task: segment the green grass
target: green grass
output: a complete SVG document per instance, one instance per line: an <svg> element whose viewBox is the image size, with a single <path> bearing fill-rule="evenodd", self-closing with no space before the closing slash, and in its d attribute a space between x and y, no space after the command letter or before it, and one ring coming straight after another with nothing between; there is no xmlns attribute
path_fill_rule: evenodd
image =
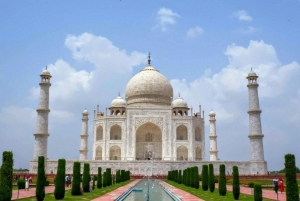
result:
<svg viewBox="0 0 300 201"><path fill-rule="evenodd" d="M234 200L233 196L231 191L227 191L226 195L224 196L220 196L217 188L215 190L212 194L209 190L207 191L203 191L200 185L200 189L195 189L190 187L184 186L186 185L176 183L172 181L167 180L163 180L167 183L185 191L198 197L202 199L207 201L209 200L213 200L220 201L218 200L227 201L231 200L230 201ZM254 199L255 198L251 195L240 194L240 196L239 200L246 201L253 201ZM270 201L272 200L268 199L265 198L262 200L266 201Z"/></svg>
<svg viewBox="0 0 300 201"><path fill-rule="evenodd" d="M249 182L253 182L254 184L267 185L274 185L272 180L258 180L246 179L242 179L244 180L240 180L240 184L243 184L248 185ZM225 182L228 184L232 184L232 179L229 179ZM300 184L300 180L297 180L298 184L299 186ZM285 181L284 182L285 184Z"/></svg>
<svg viewBox="0 0 300 201"><path fill-rule="evenodd" d="M84 195L78 196L72 196L71 194L71 190L66 191L65 196L63 200L75 200L77 201L84 200L86 201L94 199L103 195L116 189L129 183L133 181L134 180L130 180L128 181L122 182L111 186L99 189L95 186L95 188L92 192L88 193L84 193ZM55 199L54 194L46 194L44 201L54 201ZM36 197L33 197L29 198L20 199L18 200L27 201L36 201Z"/></svg>

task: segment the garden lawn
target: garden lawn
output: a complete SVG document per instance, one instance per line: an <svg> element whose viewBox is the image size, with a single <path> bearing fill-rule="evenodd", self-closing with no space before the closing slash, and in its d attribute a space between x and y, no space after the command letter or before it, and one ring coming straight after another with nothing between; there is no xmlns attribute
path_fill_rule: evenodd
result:
<svg viewBox="0 0 300 201"><path fill-rule="evenodd" d="M227 191L226 196L220 196L217 188L212 194L209 190L207 191L203 191L201 186L200 185L200 189L197 189L185 186L186 185L176 183L172 181L167 180L163 180L167 183L185 191L202 199L207 201L209 200L213 200L220 201L218 200L226 201L226 200L230 201L234 200L233 195L231 191ZM240 194L239 200L246 201L253 201L255 196L251 195ZM266 201L270 201L272 200L268 199L265 198L262 200Z"/></svg>
<svg viewBox="0 0 300 201"><path fill-rule="evenodd" d="M63 200L77 200L75 201L85 200L85 201L94 199L99 197L120 187L125 185L133 181L134 180L129 180L127 181L112 185L108 187L103 188L99 189L98 190L96 185L95 188L92 192L86 193L80 196L72 196L71 194L71 190L67 190L65 193L65 196ZM43 200L48 201L56 201L56 200L53 193L51 194L46 194L45 199ZM33 197L29 198L20 199L18 200L27 201L36 201L36 197Z"/></svg>

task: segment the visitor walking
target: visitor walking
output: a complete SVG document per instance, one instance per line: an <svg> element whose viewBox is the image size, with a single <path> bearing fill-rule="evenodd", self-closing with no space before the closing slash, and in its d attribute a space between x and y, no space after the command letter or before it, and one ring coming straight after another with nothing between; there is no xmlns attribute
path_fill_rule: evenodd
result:
<svg viewBox="0 0 300 201"><path fill-rule="evenodd" d="M29 191L29 181L26 177L25 184L25 192L26 190Z"/></svg>
<svg viewBox="0 0 300 201"><path fill-rule="evenodd" d="M284 185L283 180L281 177L279 180L279 188L281 193L284 192Z"/></svg>
<svg viewBox="0 0 300 201"><path fill-rule="evenodd" d="M278 180L276 176L273 180L274 185L274 189L277 194L278 191Z"/></svg>

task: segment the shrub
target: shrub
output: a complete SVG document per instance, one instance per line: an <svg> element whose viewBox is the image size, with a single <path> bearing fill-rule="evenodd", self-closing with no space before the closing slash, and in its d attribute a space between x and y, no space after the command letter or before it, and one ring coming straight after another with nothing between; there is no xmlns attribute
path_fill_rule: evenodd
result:
<svg viewBox="0 0 300 201"><path fill-rule="evenodd" d="M44 157L45 156L39 156L38 159L38 173L36 187L36 197L37 201L43 201L45 196L45 183L46 179L45 174Z"/></svg>
<svg viewBox="0 0 300 201"><path fill-rule="evenodd" d="M195 186L195 180L194 182L195 174L194 167L190 167L190 185L193 189Z"/></svg>
<svg viewBox="0 0 300 201"><path fill-rule="evenodd" d="M195 173L195 188L198 189L199 189L200 185L199 187L199 171L197 166L195 166L195 171L194 169Z"/></svg>
<svg viewBox="0 0 300 201"><path fill-rule="evenodd" d="M73 167L73 176L72 187L71 194L74 195L81 195L80 180L81 180L80 169L80 162L74 162Z"/></svg>
<svg viewBox="0 0 300 201"><path fill-rule="evenodd" d="M103 187L106 187L106 172L104 172L103 175Z"/></svg>
<svg viewBox="0 0 300 201"><path fill-rule="evenodd" d="M181 184L182 182L182 170L179 170L178 179L178 184Z"/></svg>
<svg viewBox="0 0 300 201"><path fill-rule="evenodd" d="M98 172L97 187L98 189L102 188L102 174L101 171L102 173L102 168L100 167L98 167Z"/></svg>
<svg viewBox="0 0 300 201"><path fill-rule="evenodd" d="M209 175L208 179L210 192L214 192L215 188L215 182L214 169L213 164L209 164Z"/></svg>
<svg viewBox="0 0 300 201"><path fill-rule="evenodd" d="M89 183L91 179L90 174L90 165L88 163L84 163L83 179L82 184L82 185L84 192L89 192L90 190L90 185Z"/></svg>
<svg viewBox="0 0 300 201"><path fill-rule="evenodd" d="M225 196L226 194L227 189L226 188L226 176L225 165L223 164L221 164L219 168L220 175L219 176L219 195L221 196Z"/></svg>
<svg viewBox="0 0 300 201"><path fill-rule="evenodd" d="M12 196L12 185L13 181L12 177L13 173L13 153L8 151L4 151L3 153L2 160L2 165L0 169L0 200L6 201L10 201Z"/></svg>
<svg viewBox="0 0 300 201"><path fill-rule="evenodd" d="M17 183L18 189L25 189L25 180L23 179L18 179Z"/></svg>
<svg viewBox="0 0 300 201"><path fill-rule="evenodd" d="M108 186L112 185L112 179L111 172L111 168L107 168L106 171L107 180L106 181L106 186ZM124 175L125 177L125 174Z"/></svg>
<svg viewBox="0 0 300 201"><path fill-rule="evenodd" d="M205 191L209 190L208 189L208 165L202 165L202 189Z"/></svg>
<svg viewBox="0 0 300 201"><path fill-rule="evenodd" d="M289 201L294 201L299 200L299 191L297 182L296 177L296 172L297 170L295 164L295 156L292 154L286 154L285 157L285 166L286 174L285 172L286 180L286 200Z"/></svg>
<svg viewBox="0 0 300 201"><path fill-rule="evenodd" d="M254 201L262 201L263 200L262 193L262 186L258 184L255 184L254 187Z"/></svg>
<svg viewBox="0 0 300 201"><path fill-rule="evenodd" d="M253 182L249 182L248 185L249 188L254 188L254 183Z"/></svg>
<svg viewBox="0 0 300 201"><path fill-rule="evenodd" d="M48 180L45 181L45 186L49 186L50 185L50 181Z"/></svg>
<svg viewBox="0 0 300 201"><path fill-rule="evenodd" d="M239 199L240 191L239 175L238 168L237 166L233 166L233 187L232 185L233 191L233 195L235 200L238 200Z"/></svg>
<svg viewBox="0 0 300 201"><path fill-rule="evenodd" d="M125 170L121 170L121 182L125 181L126 179L125 174Z"/></svg>
<svg viewBox="0 0 300 201"><path fill-rule="evenodd" d="M65 195L65 179L66 175L65 173L66 167L66 163L65 159L59 159L58 162L58 166L57 170L55 186L54 195L56 200L63 199Z"/></svg>

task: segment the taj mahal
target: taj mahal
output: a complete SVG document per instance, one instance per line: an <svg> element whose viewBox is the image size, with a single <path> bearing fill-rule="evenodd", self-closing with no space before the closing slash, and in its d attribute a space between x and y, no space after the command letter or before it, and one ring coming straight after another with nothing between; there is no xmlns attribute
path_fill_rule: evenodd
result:
<svg viewBox="0 0 300 201"><path fill-rule="evenodd" d="M232 166L238 166L240 174L248 175L259 174L267 174L267 163L264 159L263 137L260 114L261 114L259 103L257 75L251 70L247 77L248 82L244 81L248 88L249 102L249 108L244 109L249 115L249 135L245 136L245 140L250 141L249 161L221 161L218 157L216 121L216 114L213 110L206 116L200 105L198 111L193 111L193 108L189 108L187 102L179 94L174 97L173 88L168 79L152 66L149 53L147 66L129 80L127 84L124 99L119 95L112 101L110 106L104 111L99 111L99 103L91 114L85 109L82 113L82 128L80 136L79 155L78 159L66 159L66 173L72 174L74 160L90 164L90 174L96 174L98 167L111 168L113 172L119 169L130 170L132 175L166 175L171 169L184 169L191 166L198 166L200 173L204 164L213 163L215 174L219 174L219 164L225 164L227 172L232 173ZM48 141L48 125L50 86L51 74L46 68L41 75L39 104L37 110L37 122L35 134L34 155L30 163L30 173L37 173L37 159L40 155L45 157L45 173L56 173L58 159L47 159ZM205 159L205 122L207 118L210 124L209 143L209 160ZM92 159L88 159L88 138L93 138ZM92 116L93 132L88 132L89 116Z"/></svg>

